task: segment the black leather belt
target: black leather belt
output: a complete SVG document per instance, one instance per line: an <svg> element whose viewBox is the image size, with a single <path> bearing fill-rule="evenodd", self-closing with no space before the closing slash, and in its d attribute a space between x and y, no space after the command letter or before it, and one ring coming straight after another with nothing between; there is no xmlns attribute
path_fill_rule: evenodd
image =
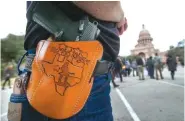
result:
<svg viewBox="0 0 185 121"><path fill-rule="evenodd" d="M99 20L91 16L87 15L89 20L89 21L93 23L94 21L99 22L97 23L108 27L115 28L116 26L116 22L112 22L108 21Z"/></svg>

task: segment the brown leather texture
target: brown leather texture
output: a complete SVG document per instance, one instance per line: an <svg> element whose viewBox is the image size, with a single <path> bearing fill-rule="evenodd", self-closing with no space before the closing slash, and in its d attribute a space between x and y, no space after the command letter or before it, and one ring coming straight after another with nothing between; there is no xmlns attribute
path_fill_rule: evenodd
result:
<svg viewBox="0 0 185 121"><path fill-rule="evenodd" d="M51 118L59 119L63 119L68 118L74 115L80 111L83 107L87 100L91 90L93 82L93 77L91 77L97 62L97 60L101 60L103 53L103 48L101 44L96 40L92 41L67 42L57 42L41 40L37 47L36 55L32 64L32 73L28 85L27 92L27 96L30 103L36 110L45 115Z"/></svg>

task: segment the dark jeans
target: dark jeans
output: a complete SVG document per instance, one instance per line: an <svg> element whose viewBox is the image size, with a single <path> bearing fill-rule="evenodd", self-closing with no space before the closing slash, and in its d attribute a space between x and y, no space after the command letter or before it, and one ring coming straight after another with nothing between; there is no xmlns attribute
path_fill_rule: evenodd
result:
<svg viewBox="0 0 185 121"><path fill-rule="evenodd" d="M150 78L154 78L154 67L148 67L148 70Z"/></svg>
<svg viewBox="0 0 185 121"><path fill-rule="evenodd" d="M119 75L121 83L122 82L123 82L122 74L120 70L114 69L111 71L112 82L114 87L117 85L114 80L115 80L116 75Z"/></svg>
<svg viewBox="0 0 185 121"><path fill-rule="evenodd" d="M126 68L126 72L127 76L130 76L131 70L130 68Z"/></svg>
<svg viewBox="0 0 185 121"><path fill-rule="evenodd" d="M51 119L41 114L31 107L27 100L26 100L22 98L27 96L23 96L18 99L16 95L11 95L11 99L10 97L11 102L16 102L14 103L22 102L23 106L22 113L22 120L20 121L113 121L112 109L110 101L110 85L111 75L109 74L106 74L96 77L95 78L93 86L89 97L85 105L81 111L77 114L70 118L62 120ZM48 110L50 109L45 109Z"/></svg>
<svg viewBox="0 0 185 121"><path fill-rule="evenodd" d="M115 82L115 78L116 74L115 71L112 70L111 73L111 78L113 86L116 87L117 84Z"/></svg>
<svg viewBox="0 0 185 121"><path fill-rule="evenodd" d="M175 72L176 71L171 71L171 76L172 80L174 80Z"/></svg>
<svg viewBox="0 0 185 121"><path fill-rule="evenodd" d="M115 73L114 79L117 75L119 77L121 82L123 82L122 73L121 74L121 69L117 69L114 71Z"/></svg>

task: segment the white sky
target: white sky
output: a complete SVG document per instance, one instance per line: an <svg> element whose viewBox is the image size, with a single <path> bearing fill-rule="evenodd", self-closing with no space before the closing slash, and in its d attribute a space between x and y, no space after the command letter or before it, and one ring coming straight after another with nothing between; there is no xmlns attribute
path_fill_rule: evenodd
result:
<svg viewBox="0 0 185 121"><path fill-rule="evenodd" d="M125 12L125 16L127 17L128 23L128 29L121 37L121 44L120 55L128 55L130 54L130 50L133 49L137 42L139 34L142 28L142 24L145 24L145 28L149 31L154 40L153 43L156 49L160 49L160 51L164 51L168 49L170 45L172 45L176 46L178 41L180 41L185 38L185 9L183 0L121 0L122 6ZM0 2L0 13L1 17L0 22L0 38L4 38L5 37L10 33L21 35L25 33L26 23L26 1L10 0L12 1L5 0Z"/></svg>

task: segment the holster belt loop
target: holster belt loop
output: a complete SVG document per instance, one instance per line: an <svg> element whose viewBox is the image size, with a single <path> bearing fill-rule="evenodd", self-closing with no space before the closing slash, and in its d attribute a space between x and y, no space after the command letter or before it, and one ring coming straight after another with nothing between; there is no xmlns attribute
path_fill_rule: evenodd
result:
<svg viewBox="0 0 185 121"><path fill-rule="evenodd" d="M97 76L107 73L109 73L110 69L111 71L112 66L112 62L108 61L98 61L95 68L93 75L93 76Z"/></svg>
<svg viewBox="0 0 185 121"><path fill-rule="evenodd" d="M17 66L18 75L20 75L24 72L27 71L31 71L31 67L33 59L34 59L36 50L35 49L31 49L26 52L25 53L20 59ZM27 57L26 60L26 64L24 70L20 70L20 66L25 56Z"/></svg>
<svg viewBox="0 0 185 121"><path fill-rule="evenodd" d="M31 69L32 66L32 63L34 59L35 55L36 54L28 54L26 57L26 61L25 68L26 70L31 72L32 67Z"/></svg>

